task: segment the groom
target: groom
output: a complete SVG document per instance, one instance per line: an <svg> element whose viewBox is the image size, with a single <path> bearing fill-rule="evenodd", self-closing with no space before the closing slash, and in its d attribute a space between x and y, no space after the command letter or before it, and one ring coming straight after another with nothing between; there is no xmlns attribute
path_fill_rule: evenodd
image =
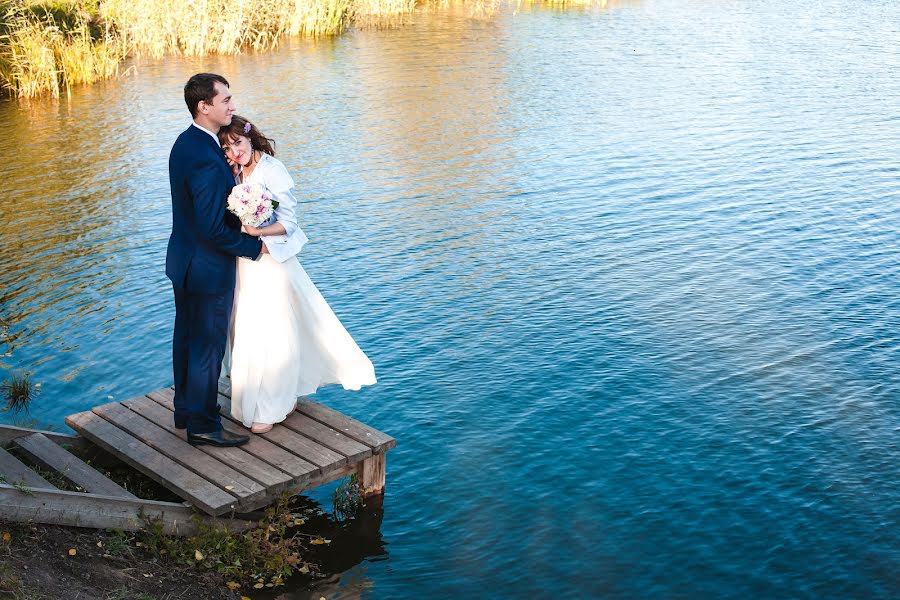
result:
<svg viewBox="0 0 900 600"><path fill-rule="evenodd" d="M184 88L184 98L194 121L177 139L170 153L169 168L173 216L173 227L167 249L166 274L173 284L176 311L173 344L174 389L174 418L176 428L187 428L187 440L192 445L236 446L247 442L249 437L230 433L222 429L217 403L218 381L225 350L232 309L236 275L236 256L257 259L268 250L260 240L240 232L240 221L225 209L226 200L235 182L217 137L218 129L230 124L235 108L227 79L219 75L202 72L191 77Z"/></svg>

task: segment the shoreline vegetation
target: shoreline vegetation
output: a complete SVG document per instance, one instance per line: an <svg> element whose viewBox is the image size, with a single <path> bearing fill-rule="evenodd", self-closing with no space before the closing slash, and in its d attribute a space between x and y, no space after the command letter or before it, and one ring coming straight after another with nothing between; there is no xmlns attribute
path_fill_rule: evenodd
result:
<svg viewBox="0 0 900 600"><path fill-rule="evenodd" d="M471 7L474 15L492 14L502 4L545 4L558 7L606 7L607 0L257 0L202 0L198 3L178 0L0 0L0 86L6 96L24 98L68 95L74 86L117 77L123 60L143 57L160 58L167 55L198 56L212 54L236 54L246 49L261 51L275 48L281 39L292 36L315 37L339 35L350 27L375 27L395 25L421 5L445 7L455 2Z"/></svg>

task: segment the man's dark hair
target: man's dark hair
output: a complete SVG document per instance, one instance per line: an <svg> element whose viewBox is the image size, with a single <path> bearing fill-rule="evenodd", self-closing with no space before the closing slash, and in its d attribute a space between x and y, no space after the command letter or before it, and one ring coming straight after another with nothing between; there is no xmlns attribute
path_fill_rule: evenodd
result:
<svg viewBox="0 0 900 600"><path fill-rule="evenodd" d="M218 82L230 87L228 81L221 75L210 73L199 73L192 76L185 85L184 90L184 96L187 106L191 113L192 118L196 118L198 111L198 106L201 100L211 104L216 94L215 83Z"/></svg>

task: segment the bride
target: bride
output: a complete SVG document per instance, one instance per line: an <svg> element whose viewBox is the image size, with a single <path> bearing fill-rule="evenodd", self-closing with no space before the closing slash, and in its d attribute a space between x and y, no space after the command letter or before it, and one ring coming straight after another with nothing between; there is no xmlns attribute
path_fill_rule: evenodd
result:
<svg viewBox="0 0 900 600"><path fill-rule="evenodd" d="M219 130L218 137L228 160L237 170L237 183L261 183L279 203L272 217L259 227L243 226L247 233L262 238L270 252L256 261L238 260L237 281L226 362L231 378L231 415L255 433L264 433L286 418L295 407L298 396L311 394L324 384L337 383L352 391L376 382L373 365L341 324L296 258L307 239L298 225L293 180L282 163L274 157L274 143L244 118L234 115L230 125Z"/></svg>

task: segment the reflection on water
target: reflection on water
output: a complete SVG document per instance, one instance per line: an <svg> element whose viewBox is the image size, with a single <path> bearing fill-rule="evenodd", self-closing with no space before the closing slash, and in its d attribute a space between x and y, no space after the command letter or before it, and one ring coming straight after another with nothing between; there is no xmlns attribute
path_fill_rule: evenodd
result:
<svg viewBox="0 0 900 600"><path fill-rule="evenodd" d="M293 511L306 513L304 531L331 540L327 545L315 546L310 545L302 559L314 563L324 576L311 581L301 575L288 580L285 585L286 592L277 592L267 596L281 600L320 600L323 596L333 600L349 600L368 597L368 593L374 589L375 583L366 575L368 562L380 563L387 560L388 551L380 530L384 515L383 498L369 498L355 517L345 522L337 521L328 513L323 514L318 503L302 498L291 507ZM313 509L309 514L305 509Z"/></svg>
<svg viewBox="0 0 900 600"><path fill-rule="evenodd" d="M443 598L470 597L897 597L900 523L898 365L900 188L895 141L900 138L897 30L900 6L893 2L642 1L577 12L520 7L475 19L462 11L420 12L398 29L357 31L319 42L295 41L272 53L141 63L127 78L76 90L70 102L1 103L0 120L12 140L13 158L0 164L10 200L0 203L0 345L0 371L28 369L44 387L31 412L49 425L110 397L120 399L169 384L172 299L162 268L170 221L166 153L188 119L179 90L190 73L223 71L231 80L239 110L277 140L278 155L296 177L304 229L312 240L300 256L305 268L379 372L379 384L356 393L324 389L318 399L393 435L399 444L388 456L386 510L344 532L322 558L337 575L316 591L290 590L283 597Z"/></svg>

